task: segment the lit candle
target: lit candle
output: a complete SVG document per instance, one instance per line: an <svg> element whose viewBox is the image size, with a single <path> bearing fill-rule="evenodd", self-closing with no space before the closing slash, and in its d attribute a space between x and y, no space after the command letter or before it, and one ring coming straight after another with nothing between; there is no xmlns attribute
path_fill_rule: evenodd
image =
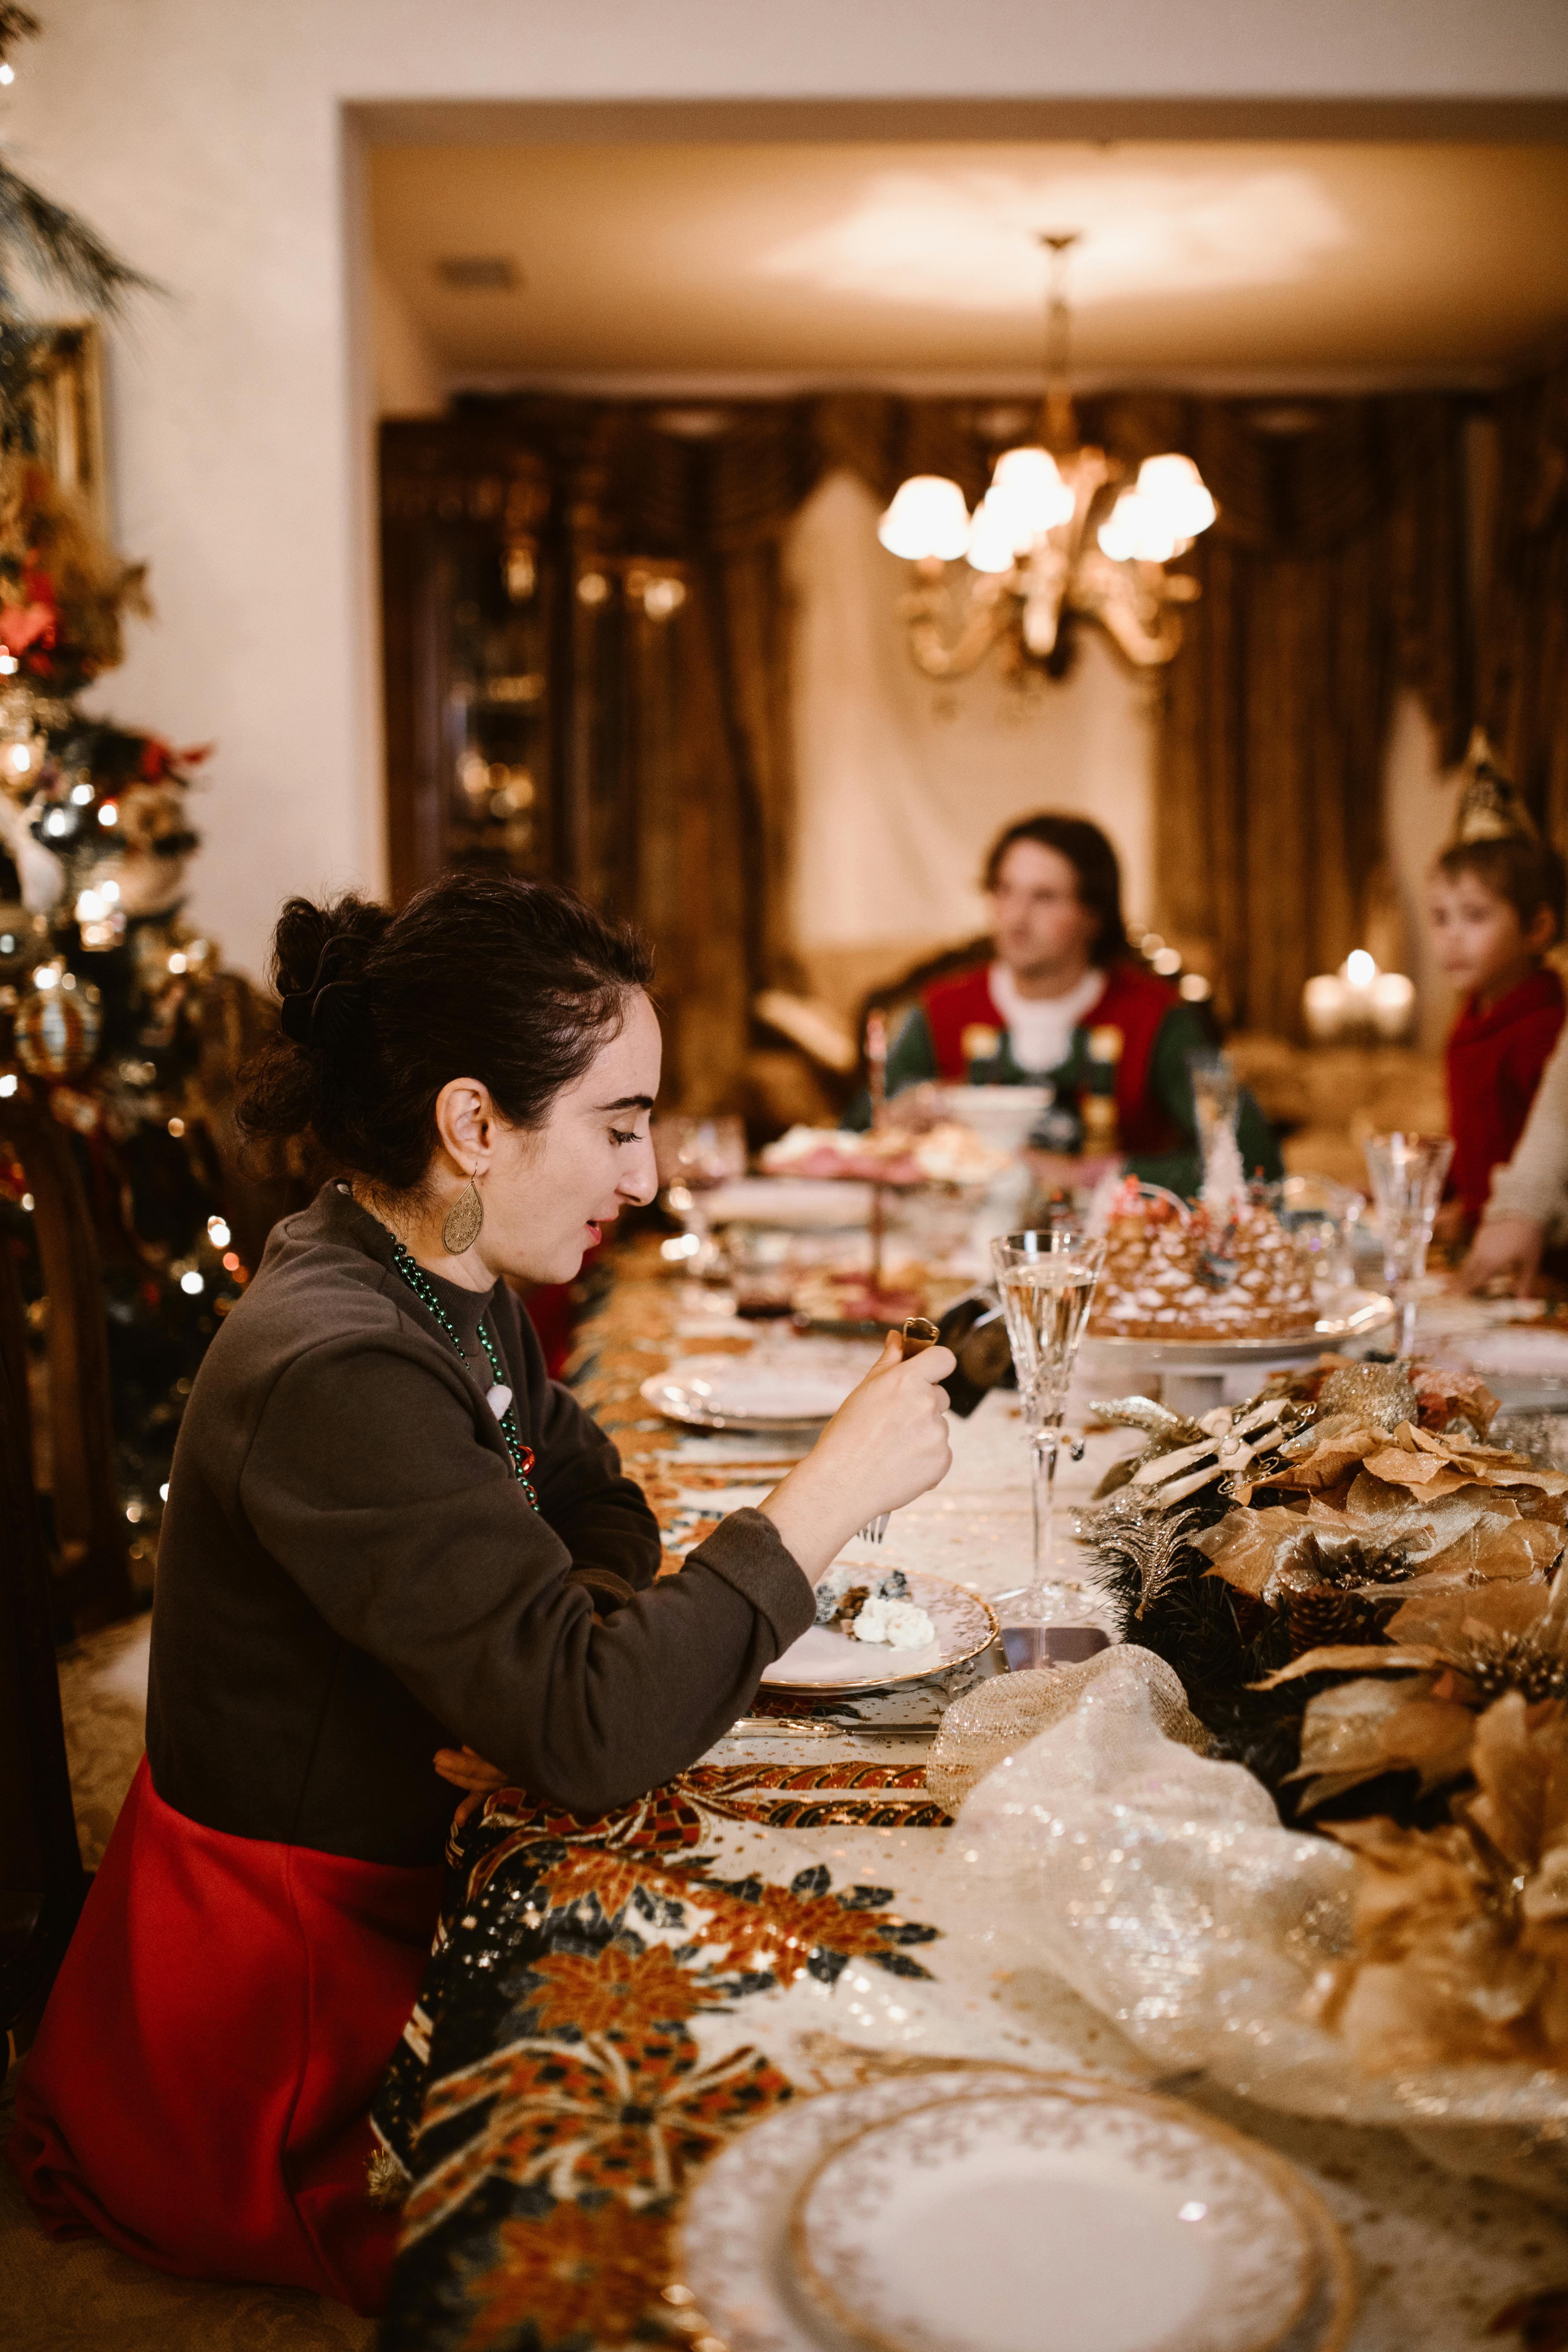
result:
<svg viewBox="0 0 1568 2352"><path fill-rule="evenodd" d="M1308 1034L1314 1042L1331 1043L1342 1035L1345 1019L1346 988L1338 973L1315 975L1306 982L1303 992L1303 1013Z"/></svg>

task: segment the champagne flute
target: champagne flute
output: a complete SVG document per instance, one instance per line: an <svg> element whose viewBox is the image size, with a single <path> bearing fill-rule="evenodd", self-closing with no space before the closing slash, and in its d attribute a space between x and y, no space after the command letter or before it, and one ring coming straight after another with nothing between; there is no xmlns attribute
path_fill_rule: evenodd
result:
<svg viewBox="0 0 1568 2352"><path fill-rule="evenodd" d="M1033 1513L1033 1570L1028 1588L1003 1597L1013 1623L1044 1629L1059 1612L1059 1597L1053 1600L1054 1486L1067 1395L1095 1286L1105 1256L1105 1243L1064 1223L996 1238L991 1245L1030 1446Z"/></svg>
<svg viewBox="0 0 1568 2352"><path fill-rule="evenodd" d="M1385 1281L1398 1310L1398 1354L1406 1359L1414 1353L1419 1287L1425 1270L1426 1253L1454 1147L1450 1138L1396 1131L1367 1139L1364 1152L1383 1234Z"/></svg>

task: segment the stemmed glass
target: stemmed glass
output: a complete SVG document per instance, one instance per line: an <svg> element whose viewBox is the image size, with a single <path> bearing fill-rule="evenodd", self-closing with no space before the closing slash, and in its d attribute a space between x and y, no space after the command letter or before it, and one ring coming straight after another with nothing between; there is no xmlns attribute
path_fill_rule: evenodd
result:
<svg viewBox="0 0 1568 2352"><path fill-rule="evenodd" d="M1364 1152L1383 1233L1385 1281L1398 1310L1398 1354L1407 1358L1414 1353L1419 1286L1425 1271L1426 1252L1453 1150L1451 1139L1397 1131L1367 1139Z"/></svg>
<svg viewBox="0 0 1568 2352"><path fill-rule="evenodd" d="M1031 1452L1033 1517L1033 1566L1030 1585L1019 1593L1003 1596L1011 1623L1042 1628L1054 1621L1060 1606L1050 1591L1054 1531L1054 1486L1068 1390L1105 1250L1105 1243L1065 1223L999 1237L990 1244Z"/></svg>
<svg viewBox="0 0 1568 2352"><path fill-rule="evenodd" d="M745 1174L747 1159L743 1121L735 1115L694 1116L674 1115L658 1118L652 1131L658 1172L672 1211L679 1216L687 1241L689 1271L701 1272L717 1256L701 1193Z"/></svg>

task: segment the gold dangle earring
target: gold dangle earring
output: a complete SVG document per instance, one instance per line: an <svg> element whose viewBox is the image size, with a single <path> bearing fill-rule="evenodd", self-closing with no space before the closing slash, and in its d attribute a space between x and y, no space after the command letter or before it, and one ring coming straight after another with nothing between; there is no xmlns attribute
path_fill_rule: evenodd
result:
<svg viewBox="0 0 1568 2352"><path fill-rule="evenodd" d="M442 1229L443 1246L447 1254L457 1256L464 1254L476 1243L483 1223L484 1211L474 1176L470 1175L466 1188L447 1213Z"/></svg>

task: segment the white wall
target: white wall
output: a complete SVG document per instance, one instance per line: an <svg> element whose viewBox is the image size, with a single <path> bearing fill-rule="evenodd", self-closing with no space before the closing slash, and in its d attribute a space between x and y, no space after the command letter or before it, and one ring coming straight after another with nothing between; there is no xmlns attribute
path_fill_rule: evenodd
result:
<svg viewBox="0 0 1568 2352"><path fill-rule="evenodd" d="M184 740L218 740L196 909L236 961L257 969L277 901L291 888L383 876L370 462L373 402L355 160L342 136L345 103L406 100L645 100L851 98L1059 100L1532 97L1568 89L1562 0L1323 0L1309 10L1289 0L1107 0L1092 12L1050 0L784 0L772 7L720 0L49 0L46 37L24 48L0 124L6 156L89 219L169 291L136 308L115 349L111 442L122 545L151 561L160 617L96 699Z"/></svg>

